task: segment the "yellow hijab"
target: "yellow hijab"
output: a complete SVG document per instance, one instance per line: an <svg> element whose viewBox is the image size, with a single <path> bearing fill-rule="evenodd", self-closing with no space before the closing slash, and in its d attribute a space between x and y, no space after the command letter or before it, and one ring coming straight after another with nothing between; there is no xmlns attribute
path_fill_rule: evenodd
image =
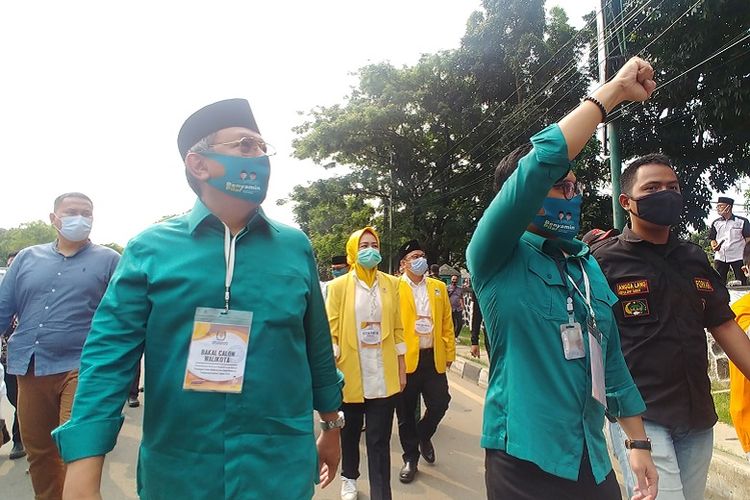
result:
<svg viewBox="0 0 750 500"><path fill-rule="evenodd" d="M377 270L377 266L371 269L364 268L357 260L360 239L364 233L369 232L375 237L379 247L380 243L379 235L373 228L368 226L352 233L347 242L346 247L346 253L347 261L350 266L356 273L357 277L371 287L375 280Z"/></svg>

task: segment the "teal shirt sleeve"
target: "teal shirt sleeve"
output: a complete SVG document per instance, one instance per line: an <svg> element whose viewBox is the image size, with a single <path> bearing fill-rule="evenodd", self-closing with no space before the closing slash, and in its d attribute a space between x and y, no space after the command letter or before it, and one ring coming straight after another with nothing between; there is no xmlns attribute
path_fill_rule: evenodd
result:
<svg viewBox="0 0 750 500"><path fill-rule="evenodd" d="M140 259L133 245L128 245L93 319L92 328L84 345L77 389L70 420L53 431L52 435L65 462L106 454L114 448L123 420L121 411L143 350L147 320L150 308L146 299L147 288L146 275L139 267Z"/></svg>
<svg viewBox="0 0 750 500"><path fill-rule="evenodd" d="M613 331L609 339L608 349L606 355L606 369L605 373L607 408L609 414L616 417L627 417L642 414L647 408L632 378L622 353L619 332L616 325L616 320L612 317Z"/></svg>
<svg viewBox="0 0 750 500"><path fill-rule="evenodd" d="M473 276L484 277L491 276L501 268L511 256L520 238L538 211L553 183L570 169L567 146L563 135L557 124L552 124L531 138L533 149L519 161L518 168L506 181L481 218L467 248L467 261L470 272Z"/></svg>
<svg viewBox="0 0 750 500"><path fill-rule="evenodd" d="M343 374L336 368L333 353L331 336L317 271L311 248L308 243L308 264L310 295L304 319L304 327L306 335L307 351L311 372L313 392L313 408L319 412L328 412L339 411L342 401Z"/></svg>

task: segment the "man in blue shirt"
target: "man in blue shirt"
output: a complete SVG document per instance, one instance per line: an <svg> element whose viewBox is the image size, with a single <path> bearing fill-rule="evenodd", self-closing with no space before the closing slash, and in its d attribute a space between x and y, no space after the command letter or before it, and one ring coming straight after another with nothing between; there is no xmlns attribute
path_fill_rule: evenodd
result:
<svg viewBox="0 0 750 500"><path fill-rule="evenodd" d="M62 494L65 470L50 432L69 418L77 382L81 353L93 316L119 260L119 254L111 249L91 243L89 236L93 219L93 203L85 194L75 192L62 194L55 201L50 221L59 234L55 242L29 247L19 252L0 286L0 331L5 330L17 315L18 325L8 342L8 373L18 376L18 410L22 439L28 454L29 470L37 499L59 499Z"/></svg>

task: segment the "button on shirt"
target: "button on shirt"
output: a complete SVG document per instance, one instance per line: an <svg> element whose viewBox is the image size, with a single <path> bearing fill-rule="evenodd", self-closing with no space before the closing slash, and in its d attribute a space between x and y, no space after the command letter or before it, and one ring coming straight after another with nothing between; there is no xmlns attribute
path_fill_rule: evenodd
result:
<svg viewBox="0 0 750 500"><path fill-rule="evenodd" d="M190 213L153 226L131 240L96 315L83 353L78 386L71 419L53 433L65 462L108 453L114 446L123 419L121 412L138 361L145 348L146 403L143 419L143 434L138 459L138 497L154 499L228 499L311 498L318 465L312 419L313 408L325 412L336 411L341 403L341 386L332 355L331 340L310 241L301 231L268 220L260 210L236 239L236 260L231 292L231 309L253 312L242 392L238 394L184 391L183 384L196 307L224 308L224 225L198 201Z"/></svg>
<svg viewBox="0 0 750 500"><path fill-rule="evenodd" d="M582 283L581 264L589 277L597 326L601 331L607 403L610 413L616 416L632 416L642 413L645 407L625 364L611 307L616 300L587 246L578 240L547 239L524 230L537 212L553 183L568 171L567 145L557 124L549 126L531 139L534 149L520 161L517 169L506 181L481 218L467 249L467 263L484 318L491 347L489 380L485 404L481 445L485 448L503 450L511 456L537 464L544 471L569 480L578 480L584 445L588 448L593 476L599 484L612 469L603 433L604 407L593 398L588 341L584 341L586 355L583 359L565 360L559 325L568 323L566 304L568 296L573 297L575 318L582 326L585 340L588 308L564 276L566 271L577 283Z"/></svg>
<svg viewBox="0 0 750 500"><path fill-rule="evenodd" d="M432 315L427 287L426 278L424 278L418 283L413 283L406 273L401 278L410 285L414 299L417 319L426 318L431 321ZM433 335L418 335L420 349L428 349L433 347Z"/></svg>
<svg viewBox="0 0 750 500"><path fill-rule="evenodd" d="M732 215L728 220L723 217L716 218L711 224L708 238L722 243L721 247L715 252L714 259L724 262L733 262L742 260L746 237L750 237L750 221L743 217Z"/></svg>
<svg viewBox="0 0 750 500"><path fill-rule="evenodd" d="M705 330L733 319L734 315L729 306L728 292L700 247L671 235L666 245L656 245L643 240L626 227L621 235L595 246L594 254L620 302L615 309L624 354L631 373L647 405L645 418L674 430L706 429L714 425L717 419L711 395Z"/></svg>
<svg viewBox="0 0 750 500"><path fill-rule="evenodd" d="M18 326L8 342L8 374L26 375L32 355L34 359L34 373L39 376L63 373L78 368L82 349L91 324L92 317L105 291L120 258L119 254L110 248L88 243L75 254L66 257L57 250L57 242L29 247L19 252L0 286L0 330L5 330L17 314Z"/></svg>

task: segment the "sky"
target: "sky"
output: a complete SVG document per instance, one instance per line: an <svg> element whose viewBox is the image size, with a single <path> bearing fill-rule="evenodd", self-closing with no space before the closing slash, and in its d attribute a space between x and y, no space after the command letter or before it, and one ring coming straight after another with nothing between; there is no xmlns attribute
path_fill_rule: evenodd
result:
<svg viewBox="0 0 750 500"><path fill-rule="evenodd" d="M35 2L3 2L0 12L0 43L4 74L0 94L0 143L2 147L2 180L0 184L0 227L7 228L38 219L47 221L55 196L72 190L85 193L94 200L95 216L92 240L98 243L114 242L122 244L162 217L190 210L196 198L185 180L175 137L185 118L204 105L230 97L248 98L263 136L279 151L272 159L272 175L264 209L275 220L294 225L290 205L276 206L294 187L332 174L311 162L292 158L293 127L305 121L299 113L342 102L357 81L352 73L366 64L388 61L398 66L417 62L421 54L458 47L469 15L482 6L480 0L382 0L378 2L331 0L319 2L280 0L271 2L229 1L225 0L164 2L138 0L122 2L40 0ZM562 5L575 25L582 25L581 16L597 7L598 0L554 0L546 6Z"/></svg>

